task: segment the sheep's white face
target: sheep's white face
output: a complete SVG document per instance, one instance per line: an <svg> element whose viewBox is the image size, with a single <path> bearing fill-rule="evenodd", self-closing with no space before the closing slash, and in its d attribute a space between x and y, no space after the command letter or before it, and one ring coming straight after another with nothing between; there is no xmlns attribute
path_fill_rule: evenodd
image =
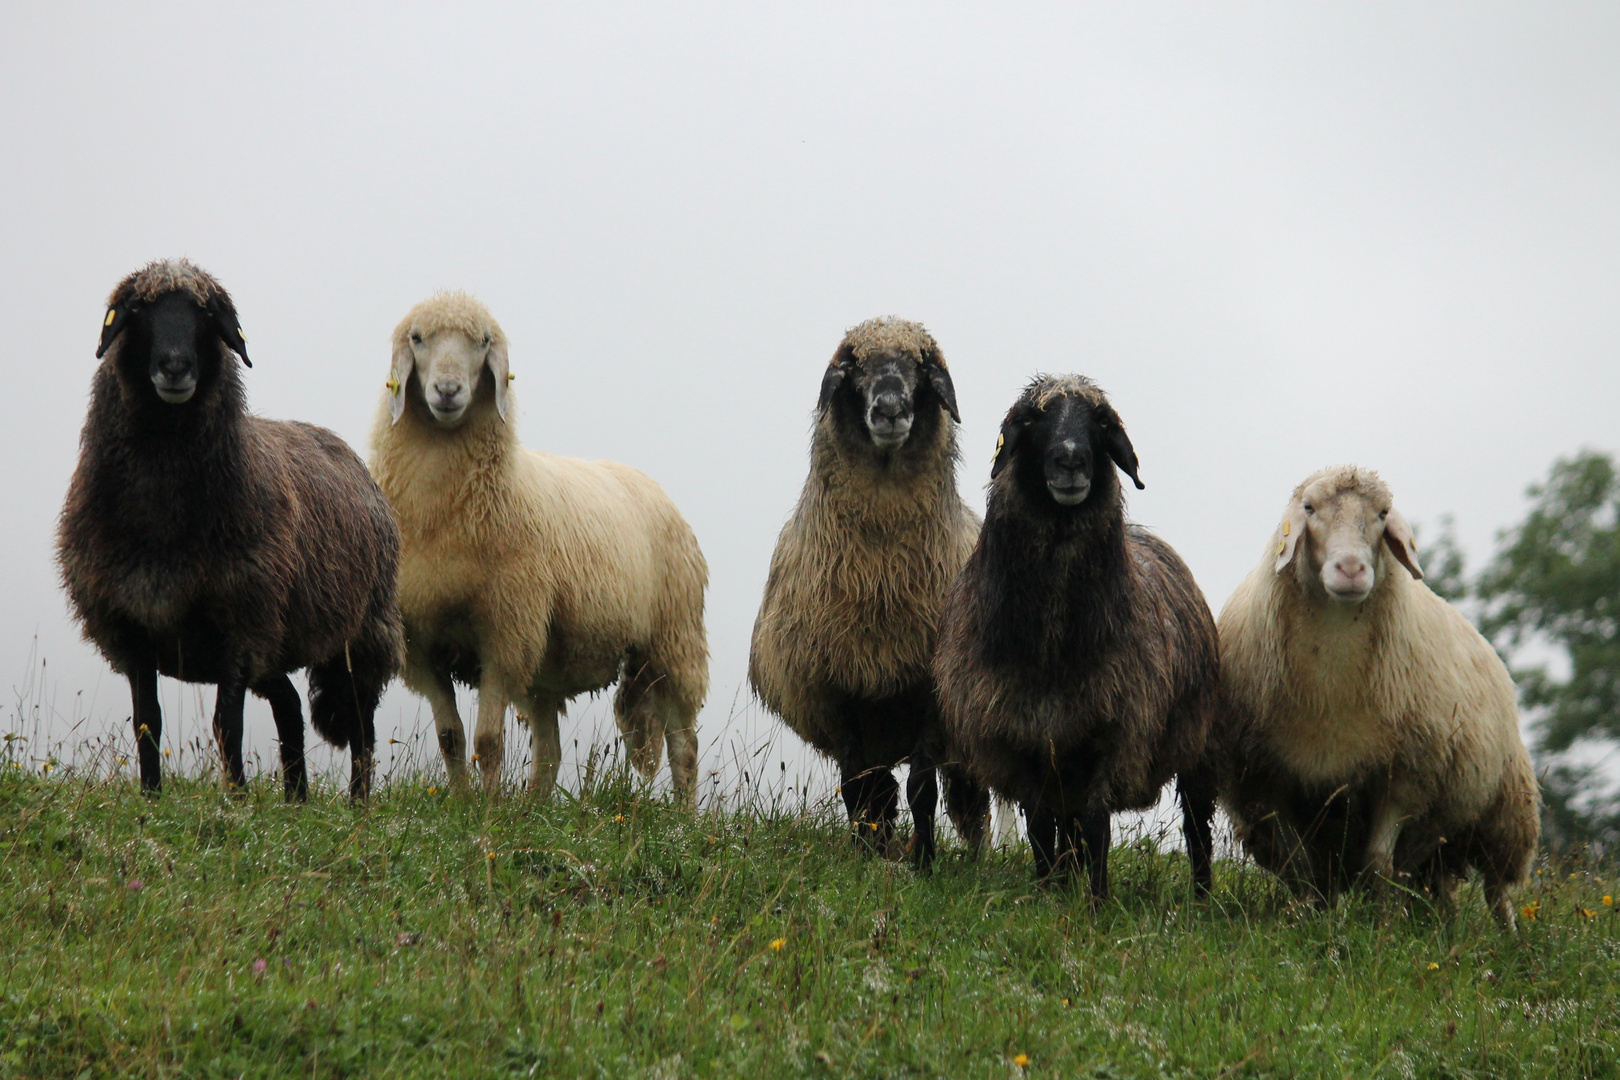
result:
<svg viewBox="0 0 1620 1080"><path fill-rule="evenodd" d="M1308 542L1306 556L1330 599L1344 604L1357 604L1366 600L1375 587L1380 570L1379 549L1389 509L1388 500L1374 500L1361 491L1330 492L1322 485L1313 485L1304 492L1303 506Z"/></svg>
<svg viewBox="0 0 1620 1080"><path fill-rule="evenodd" d="M489 357L492 341L487 332L479 341L459 330L449 329L423 335L413 328L409 338L417 380L433 418L440 427L456 427L464 419Z"/></svg>

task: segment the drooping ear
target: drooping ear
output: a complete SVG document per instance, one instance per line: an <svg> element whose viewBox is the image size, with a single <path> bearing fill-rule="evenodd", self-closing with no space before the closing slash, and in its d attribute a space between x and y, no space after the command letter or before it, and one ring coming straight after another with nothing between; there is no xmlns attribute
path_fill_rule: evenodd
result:
<svg viewBox="0 0 1620 1080"><path fill-rule="evenodd" d="M515 377L509 373L509 357L507 344L503 334L492 332L486 356L486 363L494 378L495 386L495 401L498 414L503 423L508 419L508 386Z"/></svg>
<svg viewBox="0 0 1620 1080"><path fill-rule="evenodd" d="M1302 501L1296 500L1289 505L1274 537L1276 541L1276 554L1274 566L1274 573L1281 574L1294 559L1298 544L1306 527L1306 516Z"/></svg>
<svg viewBox="0 0 1620 1080"><path fill-rule="evenodd" d="M98 346L94 356L98 359L102 358L112 343L128 324L139 303L136 297L132 294L106 311Z"/></svg>
<svg viewBox="0 0 1620 1080"><path fill-rule="evenodd" d="M407 383L414 369L415 357L412 349L408 327L401 327L395 335L391 366L390 377L386 385L390 392L389 405L392 423L397 423L403 414L405 408Z"/></svg>
<svg viewBox="0 0 1620 1080"><path fill-rule="evenodd" d="M209 298L206 308L218 334L227 347L234 351L246 366L252 368L246 349L245 336L242 332L233 304L223 292L216 291Z"/></svg>
<svg viewBox="0 0 1620 1080"><path fill-rule="evenodd" d="M1134 448L1117 414L1109 407L1104 416L1104 444L1111 458L1118 468L1128 475L1138 490L1146 489L1138 474L1139 462Z"/></svg>
<svg viewBox="0 0 1620 1080"><path fill-rule="evenodd" d="M847 367L855 362L852 350L846 345L841 345L830 362L822 380L817 407L818 413L825 413L834 395L843 383L847 373Z"/></svg>
<svg viewBox="0 0 1620 1080"><path fill-rule="evenodd" d="M1387 513L1383 538L1386 545L1395 556L1410 573L1415 580L1422 580L1424 576L1417 555L1414 536L1410 526L1404 517L1398 510L1391 508Z"/></svg>
<svg viewBox="0 0 1620 1080"><path fill-rule="evenodd" d="M946 410L955 422L960 423L961 419L957 404L953 381L937 350L932 348L923 354L923 361L929 384L934 391L940 398Z"/></svg>
<svg viewBox="0 0 1620 1080"><path fill-rule="evenodd" d="M997 442L991 465L991 480L996 479L1012 459L1028 425L1027 421L1009 416L1003 423Z"/></svg>

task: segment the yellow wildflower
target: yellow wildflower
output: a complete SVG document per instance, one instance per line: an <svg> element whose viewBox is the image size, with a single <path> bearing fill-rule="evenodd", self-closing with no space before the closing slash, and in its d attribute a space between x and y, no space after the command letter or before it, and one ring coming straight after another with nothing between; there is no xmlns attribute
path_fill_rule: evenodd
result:
<svg viewBox="0 0 1620 1080"><path fill-rule="evenodd" d="M1604 895L1601 901L1604 906L1613 906L1614 900L1612 895Z"/></svg>
<svg viewBox="0 0 1620 1080"><path fill-rule="evenodd" d="M1537 921L1539 912L1539 901L1534 901L1521 908L1520 915L1528 921Z"/></svg>
<svg viewBox="0 0 1620 1080"><path fill-rule="evenodd" d="M614 821L616 823L623 823L625 819L624 815L620 814L615 816Z"/></svg>
<svg viewBox="0 0 1620 1080"><path fill-rule="evenodd" d="M1019 1053L1012 1058L1012 1062L1018 1069L1025 1069L1028 1065L1030 1060L1027 1054Z"/></svg>
<svg viewBox="0 0 1620 1080"><path fill-rule="evenodd" d="M1587 918L1592 918L1597 914L1594 910L1590 910L1582 906L1579 910L1581 915Z"/></svg>
<svg viewBox="0 0 1620 1080"><path fill-rule="evenodd" d="M786 943L786 938L779 938L771 941L768 947L773 951L781 951L784 947Z"/></svg>
<svg viewBox="0 0 1620 1080"><path fill-rule="evenodd" d="M1438 970L1440 966L1437 962L1431 962L1427 964L1427 970Z"/></svg>
<svg viewBox="0 0 1620 1080"><path fill-rule="evenodd" d="M438 789L435 787L430 787L427 792L431 795L435 795L438 793Z"/></svg>
<svg viewBox="0 0 1620 1080"><path fill-rule="evenodd" d="M496 852L492 850L488 850L486 854L488 859L492 860L496 858Z"/></svg>

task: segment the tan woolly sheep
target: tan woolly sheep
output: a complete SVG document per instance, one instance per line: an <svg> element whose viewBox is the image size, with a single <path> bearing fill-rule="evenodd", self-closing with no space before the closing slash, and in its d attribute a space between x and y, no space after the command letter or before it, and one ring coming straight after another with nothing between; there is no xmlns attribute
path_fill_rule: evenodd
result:
<svg viewBox="0 0 1620 1080"><path fill-rule="evenodd" d="M752 638L749 677L757 696L801 737L838 762L846 811L863 845L886 849L897 813L898 787L891 768L909 761L908 799L917 831L912 853L925 868L934 854L933 823L938 795L936 768L945 771L947 808L970 843L982 839L987 797L961 771L945 762L931 664L940 608L955 575L972 550L979 523L955 490L957 406L953 386L937 343L920 324L891 318L870 320L848 331L824 374L812 437L811 467L797 506L779 538Z"/></svg>
<svg viewBox="0 0 1620 1080"><path fill-rule="evenodd" d="M527 450L516 442L506 337L485 306L471 296L448 291L418 304L394 330L392 376L372 434L372 469L401 523L402 547L399 594L406 635L405 682L431 702L440 745L454 785L466 785L464 730L454 702L453 681L479 688L474 750L486 793L498 786L506 705L514 701L531 726L530 790L549 795L561 760L558 716L570 698L618 682L614 714L643 775L655 773L666 738L676 796L690 803L696 790L696 716L707 692L708 656L702 615L708 569L691 529L660 487L640 471L609 461L590 462Z"/></svg>
<svg viewBox="0 0 1620 1080"><path fill-rule="evenodd" d="M1411 531L1375 472L1339 466L1318 472L1296 488L1261 562L1229 599L1218 621L1223 669L1218 738L1222 745L1221 797L1248 852L1301 893L1327 899L1359 881L1407 880L1449 907L1459 877L1472 867L1481 871L1489 909L1504 927L1514 923L1509 890L1525 880L1539 834L1538 788L1519 730L1513 683L1495 651L1458 612L1424 585Z"/></svg>

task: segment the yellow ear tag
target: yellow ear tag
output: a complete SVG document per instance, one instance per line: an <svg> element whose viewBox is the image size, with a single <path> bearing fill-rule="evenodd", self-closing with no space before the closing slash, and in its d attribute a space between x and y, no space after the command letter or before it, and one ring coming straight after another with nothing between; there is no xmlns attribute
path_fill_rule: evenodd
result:
<svg viewBox="0 0 1620 1080"><path fill-rule="evenodd" d="M998 437L995 451L992 456L992 465L999 459L999 455L1005 443L1005 438L1004 434L998 434Z"/></svg>
<svg viewBox="0 0 1620 1080"><path fill-rule="evenodd" d="M109 309L104 322L104 327L111 326L115 318L116 313L115 310Z"/></svg>
<svg viewBox="0 0 1620 1080"><path fill-rule="evenodd" d="M1283 554L1286 548L1286 542L1280 542L1277 551L1277 555L1280 556Z"/></svg>
<svg viewBox="0 0 1620 1080"><path fill-rule="evenodd" d="M238 331L239 337L245 345L247 339L245 334L239 326Z"/></svg>
<svg viewBox="0 0 1620 1080"><path fill-rule="evenodd" d="M1286 538L1290 533L1291 521L1285 519L1282 525L1282 533Z"/></svg>
<svg viewBox="0 0 1620 1080"><path fill-rule="evenodd" d="M512 373L508 373L507 378L508 382L515 380L516 376Z"/></svg>
<svg viewBox="0 0 1620 1080"><path fill-rule="evenodd" d="M399 392L400 384L398 380L390 378L385 384L392 394L396 394Z"/></svg>

